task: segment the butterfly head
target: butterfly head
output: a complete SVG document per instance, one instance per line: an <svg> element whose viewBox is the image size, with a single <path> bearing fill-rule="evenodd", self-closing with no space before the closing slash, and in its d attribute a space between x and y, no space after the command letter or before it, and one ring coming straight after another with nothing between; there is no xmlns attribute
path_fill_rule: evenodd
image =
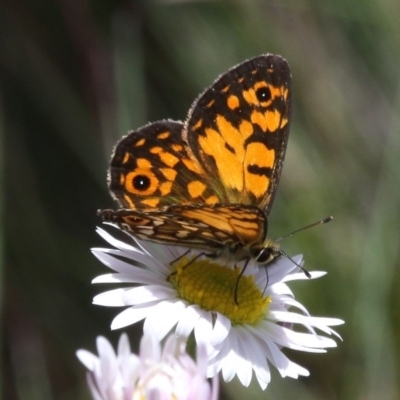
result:
<svg viewBox="0 0 400 400"><path fill-rule="evenodd" d="M263 265L267 265L272 263L273 262L278 258L284 254L279 248L278 244L269 239L267 239L267 240L264 244L264 246L260 249L262 250L257 250L258 253L254 256L255 261L259 264Z"/></svg>

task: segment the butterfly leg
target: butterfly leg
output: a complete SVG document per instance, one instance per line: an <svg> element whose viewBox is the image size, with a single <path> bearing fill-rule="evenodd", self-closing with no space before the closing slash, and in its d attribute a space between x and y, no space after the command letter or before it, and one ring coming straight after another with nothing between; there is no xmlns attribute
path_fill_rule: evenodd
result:
<svg viewBox="0 0 400 400"><path fill-rule="evenodd" d="M178 261L184 257L188 254L189 254L191 250L189 249L177 258L169 263L170 267L171 266Z"/></svg>
<svg viewBox="0 0 400 400"><path fill-rule="evenodd" d="M207 255L203 252L202 252L198 254L191 260L185 265L182 268L182 269L187 267L193 263L195 261L202 256ZM191 251L190 249L181 256L169 264L171 265L182 258L184 256L190 252ZM171 276L176 274L178 272L176 271L175 271L168 275L167 281L168 280L169 280Z"/></svg>
<svg viewBox="0 0 400 400"><path fill-rule="evenodd" d="M268 268L265 268L266 276L266 283L262 294L262 298L264 296L266 289L267 288L269 283L269 279Z"/></svg>
<svg viewBox="0 0 400 400"><path fill-rule="evenodd" d="M250 260L250 258L248 258L245 262L244 266L243 267L236 280L234 295L234 299L237 306L238 305L238 301L237 297L239 282L245 271L245 270L247 267Z"/></svg>
<svg viewBox="0 0 400 400"><path fill-rule="evenodd" d="M197 260L199 258L203 256L213 259L219 258L217 257L220 256L216 253L209 253L201 252L191 259L187 264L182 267L182 269L187 267ZM193 250L189 249L188 250L176 259L171 262L170 261L170 266L171 266L178 261L188 254ZM170 276L176 274L176 271L173 271L168 277L168 281Z"/></svg>

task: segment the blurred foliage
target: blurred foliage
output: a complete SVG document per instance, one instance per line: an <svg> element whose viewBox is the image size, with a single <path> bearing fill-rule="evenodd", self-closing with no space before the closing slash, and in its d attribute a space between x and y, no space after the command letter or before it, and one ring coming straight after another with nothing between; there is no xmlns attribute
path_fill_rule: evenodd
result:
<svg viewBox="0 0 400 400"><path fill-rule="evenodd" d="M78 348L94 349L95 337L101 333L115 341L120 332L109 332L109 325L117 310L91 306L92 297L103 289L90 285L90 280L106 270L90 254L89 248L103 244L95 232L97 209L114 206L106 187L106 169L113 144L126 132L149 121L166 118L184 119L193 99L221 73L242 60L267 52L281 54L289 61L293 75L294 107L291 135L281 182L270 218L270 235L277 237L332 213L336 219L328 225L314 228L284 241L283 248L291 254L304 253L308 268L329 271L328 277L313 282L292 284L293 290L314 315L342 317L347 323L338 329L344 341L324 355L287 352L292 359L310 370L312 376L297 381L279 378L277 372L266 392L261 392L256 382L247 390L235 381L223 386L221 398L372 399L400 399L400 296L399 249L400 239L400 123L399 118L400 4L397 0L325 1L314 0L132 1L3 0L0 4L0 105L2 212L1 236L2 306L2 390L4 399L88 399L84 370L74 355ZM127 330L135 347L142 327L136 326Z"/></svg>

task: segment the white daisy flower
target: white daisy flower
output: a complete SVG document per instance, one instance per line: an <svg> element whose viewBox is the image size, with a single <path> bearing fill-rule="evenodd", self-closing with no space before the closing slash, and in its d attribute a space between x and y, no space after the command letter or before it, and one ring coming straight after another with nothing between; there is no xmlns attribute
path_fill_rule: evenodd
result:
<svg viewBox="0 0 400 400"><path fill-rule="evenodd" d="M141 341L139 357L131 352L127 334L122 334L119 341L117 353L115 353L109 341L101 336L97 338L97 356L85 350L77 350L77 356L88 370L87 377L88 384L93 400L100 400L171 399L184 400L192 400L196 399L213 400L217 399L218 385L217 379L213 379L212 388L206 378L207 354L204 346L200 345L197 350L197 363L185 352L185 343L175 335L170 335L162 349L156 337L150 334L144 335Z"/></svg>
<svg viewBox="0 0 400 400"><path fill-rule="evenodd" d="M94 255L103 263L116 272L96 277L92 283L133 283L137 286L122 287L97 295L94 299L94 304L106 306L129 306L112 321L112 329L119 329L144 319L144 333L153 332L160 341L173 327L178 336L186 338L194 331L195 342L206 341L209 356L208 367L208 376L212 376L221 371L225 381L230 381L236 374L243 385L248 386L254 373L262 389L266 388L270 380L269 363L276 367L282 376L295 378L310 375L307 370L289 360L282 351L283 347L310 352L326 352L327 348L336 347L336 341L316 332L321 330L324 334L340 337L330 326L341 325L343 320L331 318L311 317L303 305L296 301L286 282L293 280L309 280L290 259L281 257L266 270L250 262L240 280L236 294L235 289L238 275L242 268L235 268L219 264L206 258L194 260L186 257L187 249L140 241L131 245L116 239L102 229L98 229L99 234L116 249L92 249ZM310 277L317 278L326 273L313 271ZM293 325L300 325L306 332L295 332ZM298 264L302 264L302 256L292 258Z"/></svg>

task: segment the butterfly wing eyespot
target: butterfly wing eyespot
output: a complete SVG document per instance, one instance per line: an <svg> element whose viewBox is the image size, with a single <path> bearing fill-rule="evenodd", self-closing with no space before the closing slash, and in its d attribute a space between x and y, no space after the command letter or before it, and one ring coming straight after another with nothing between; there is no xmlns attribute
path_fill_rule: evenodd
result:
<svg viewBox="0 0 400 400"><path fill-rule="evenodd" d="M270 100L271 98L271 92L269 88L267 87L261 87L257 89L255 93L256 93L257 100L261 103L264 103Z"/></svg>
<svg viewBox="0 0 400 400"><path fill-rule="evenodd" d="M151 179L148 175L144 174L137 174L132 178L131 183L132 187L139 192L144 192L148 190L150 188L151 184Z"/></svg>

